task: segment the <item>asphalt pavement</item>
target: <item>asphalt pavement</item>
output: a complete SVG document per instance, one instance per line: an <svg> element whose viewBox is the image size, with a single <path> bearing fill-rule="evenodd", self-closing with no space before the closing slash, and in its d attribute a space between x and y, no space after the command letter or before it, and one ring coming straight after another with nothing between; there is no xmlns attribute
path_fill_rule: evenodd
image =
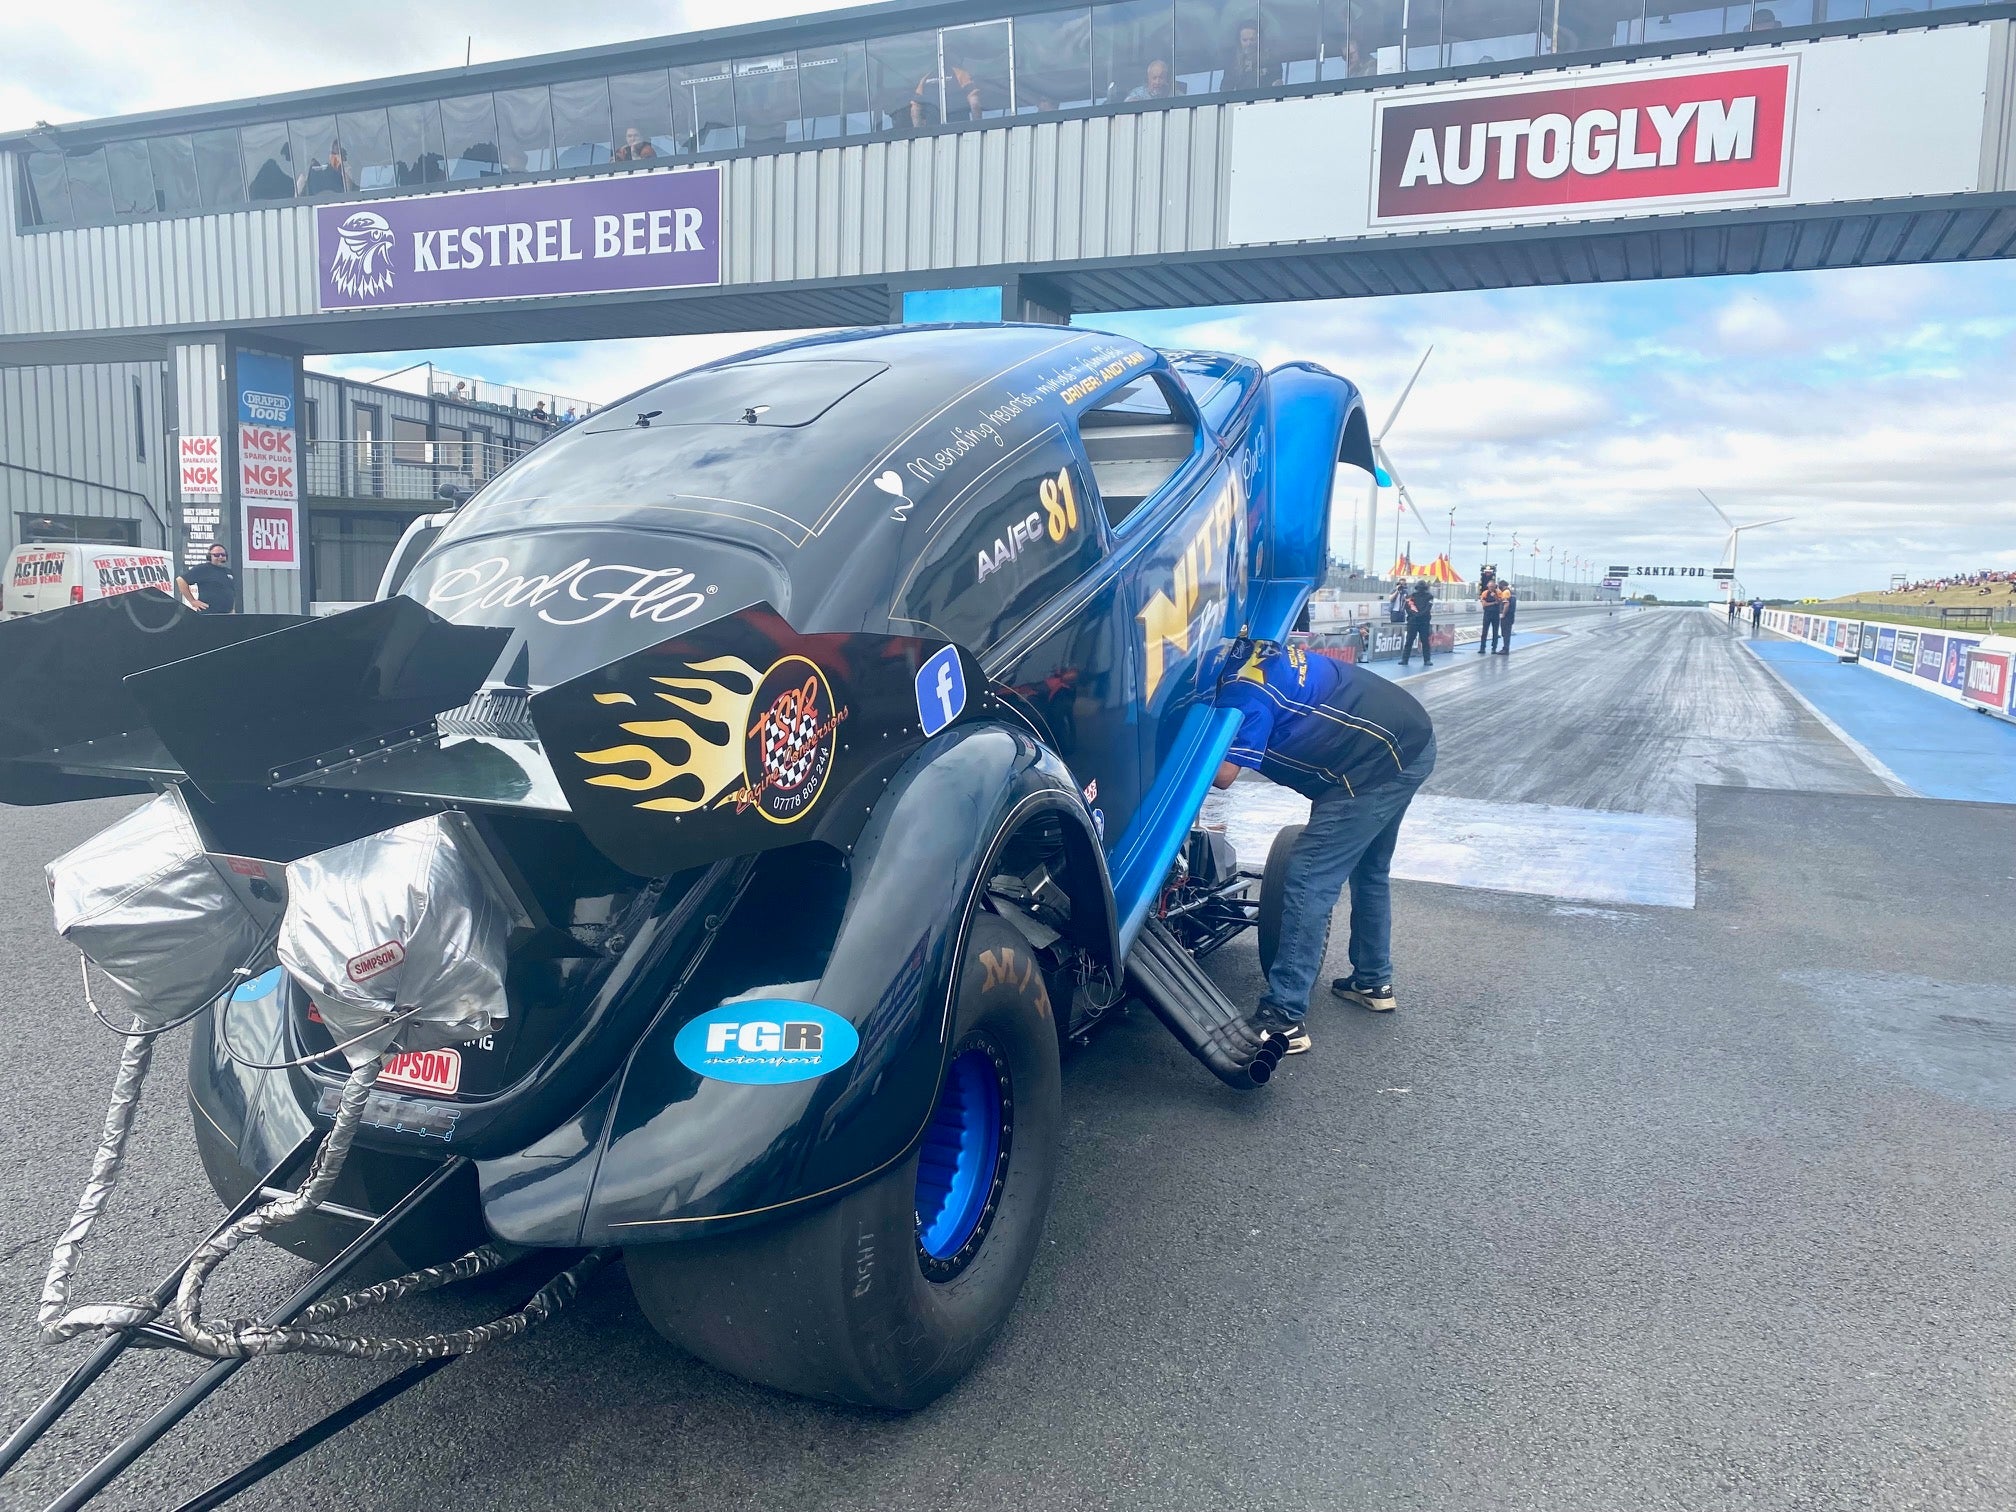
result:
<svg viewBox="0 0 2016 1512"><path fill-rule="evenodd" d="M938 1405L906 1419L804 1404L729 1380L656 1341L614 1272L541 1332L448 1370L235 1504L278 1509L832 1508L1439 1509L2009 1508L2016 1498L2016 962L2005 933L2016 859L2016 809L1853 792L1858 764L1792 720L1811 762L1764 754L1693 798L1700 835L1696 907L1607 907L1421 882L1396 885L1399 1013L1373 1018L1318 998L1313 1049L1257 1095L1221 1089L1141 1010L1066 1062L1067 1143L1047 1240L1011 1327L971 1377ZM82 1349L39 1344L31 1326L46 1254L84 1176L116 1050L77 1003L74 957L50 934L40 864L120 810L103 805L0 814L0 938L12 969L0 1040L12 1078L0 1124L0 1410L17 1419ZM1748 700L1718 740L1692 746L1673 705L1701 706L1659 659L1715 653L1662 635L1653 617L1596 638L1586 668L1565 644L1430 684L1452 793L1531 770L1531 802L1592 801L1642 780L1600 769L1613 751L1662 765L1661 795L1785 710ZM258 1362L105 1500L119 1509L164 1506L382 1373L345 1362ZM176 1047L165 1050L131 1176L84 1270L91 1295L129 1292L214 1218L183 1113ZM0 1489L0 1507L37 1507L189 1362L145 1357ZM1549 665L1582 683L1576 708L1611 739L1570 746L1507 712L1546 693ZM1250 936L1213 956L1209 969L1236 1000L1260 987ZM240 1296L300 1274L298 1262L271 1252L243 1256ZM1664 722L1660 741L1631 732L1632 708ZM468 1313L439 1300L406 1315L436 1322Z"/></svg>

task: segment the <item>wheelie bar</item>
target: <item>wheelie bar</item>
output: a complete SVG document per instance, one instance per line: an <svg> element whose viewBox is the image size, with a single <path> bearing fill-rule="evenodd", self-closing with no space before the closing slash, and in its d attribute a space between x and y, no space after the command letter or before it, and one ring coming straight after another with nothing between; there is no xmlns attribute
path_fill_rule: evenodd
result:
<svg viewBox="0 0 2016 1512"><path fill-rule="evenodd" d="M1126 961L1126 985L1192 1054L1226 1085L1246 1091L1266 1084L1287 1048L1285 1039L1256 1028L1220 991L1162 922L1150 917L1133 944Z"/></svg>
<svg viewBox="0 0 2016 1512"><path fill-rule="evenodd" d="M284 1325L336 1289L405 1224L429 1222L431 1208L467 1164L463 1157L450 1157L359 1234L340 1253L306 1279L267 1321ZM189 1501L178 1512L208 1512L460 1357L452 1354L423 1360L332 1412ZM205 1361L205 1368L165 1405L106 1454L49 1506L49 1512L75 1512L92 1501L139 1457L249 1361L243 1355ZM190 1351L178 1332L155 1322L113 1330L72 1374L0 1447L0 1474L4 1474L75 1404L126 1348L141 1347ZM320 1136L311 1133L281 1160L218 1226L217 1232L302 1174ZM538 1305L556 1288L571 1296L579 1275L608 1256L599 1252L561 1254L568 1267L531 1296L522 1311ZM156 1288L151 1297L156 1306L165 1306L192 1260L186 1258Z"/></svg>

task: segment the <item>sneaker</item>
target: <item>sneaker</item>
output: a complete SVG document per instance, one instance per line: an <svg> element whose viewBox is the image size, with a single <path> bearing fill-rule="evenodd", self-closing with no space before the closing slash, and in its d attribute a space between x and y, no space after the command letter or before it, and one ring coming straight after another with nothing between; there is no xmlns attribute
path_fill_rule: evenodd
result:
<svg viewBox="0 0 2016 1512"><path fill-rule="evenodd" d="M1278 1035L1287 1043L1286 1055L1299 1055L1310 1050L1311 1041L1303 1021L1289 1019L1270 1009L1262 1008L1252 1016L1252 1026L1263 1033Z"/></svg>
<svg viewBox="0 0 2016 1512"><path fill-rule="evenodd" d="M1357 984L1351 977L1339 977L1330 984L1333 993L1348 1002L1372 1012L1392 1012L1397 1005L1391 984L1368 986Z"/></svg>

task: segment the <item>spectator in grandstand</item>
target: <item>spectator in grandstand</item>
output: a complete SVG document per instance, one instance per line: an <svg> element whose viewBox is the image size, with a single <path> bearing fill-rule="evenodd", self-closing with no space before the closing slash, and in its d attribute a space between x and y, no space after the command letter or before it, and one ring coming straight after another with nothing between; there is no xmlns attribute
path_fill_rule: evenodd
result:
<svg viewBox="0 0 2016 1512"><path fill-rule="evenodd" d="M1168 62L1160 57L1147 63L1143 83L1130 91L1125 98L1128 102L1169 98L1173 95L1187 93L1187 87L1172 79Z"/></svg>
<svg viewBox="0 0 2016 1512"><path fill-rule="evenodd" d="M1761 7L1755 10L1747 29L1752 32L1759 32L1780 29L1781 24L1771 10Z"/></svg>
<svg viewBox="0 0 2016 1512"><path fill-rule="evenodd" d="M1343 55L1346 75L1350 77L1368 76L1375 71L1376 59L1365 56L1356 40L1351 40L1346 43Z"/></svg>
<svg viewBox="0 0 2016 1512"><path fill-rule="evenodd" d="M247 192L253 200L286 199L296 192L300 181L291 170L291 143L281 142L277 156L268 156L251 178Z"/></svg>
<svg viewBox="0 0 2016 1512"><path fill-rule="evenodd" d="M570 404L561 418L560 424L564 426L574 424L579 417L574 406Z"/></svg>
<svg viewBox="0 0 2016 1512"><path fill-rule="evenodd" d="M551 423L552 417L548 410L546 403L543 399L536 402L532 412L531 417L534 421L543 425Z"/></svg>
<svg viewBox="0 0 2016 1512"><path fill-rule="evenodd" d="M623 141L612 154L612 161L640 161L654 158L658 155L650 138L634 125L626 127Z"/></svg>
<svg viewBox="0 0 2016 1512"><path fill-rule="evenodd" d="M1502 584L1500 613L1498 654L1509 655L1510 644L1517 610L1516 588L1508 581Z"/></svg>
<svg viewBox="0 0 2016 1512"><path fill-rule="evenodd" d="M1233 51L1224 71L1223 87L1228 90L1241 90L1270 87L1279 82L1280 68L1266 64L1262 56L1260 27L1256 20L1248 20L1239 26Z"/></svg>
<svg viewBox="0 0 2016 1512"><path fill-rule="evenodd" d="M353 192L357 186L349 170L345 151L340 141L331 142L326 162L319 160L312 163L299 185L300 192L310 195Z"/></svg>

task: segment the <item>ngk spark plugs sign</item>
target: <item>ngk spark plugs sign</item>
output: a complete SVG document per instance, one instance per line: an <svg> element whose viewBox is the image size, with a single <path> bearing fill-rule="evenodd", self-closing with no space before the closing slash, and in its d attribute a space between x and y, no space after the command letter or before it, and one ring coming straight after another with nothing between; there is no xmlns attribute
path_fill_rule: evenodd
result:
<svg viewBox="0 0 2016 1512"><path fill-rule="evenodd" d="M316 207L321 309L371 308L712 285L720 281L721 169L709 168L642 172L548 184L461 191Z"/></svg>
<svg viewBox="0 0 2016 1512"><path fill-rule="evenodd" d="M243 516L244 563L249 566L298 569L298 486L294 365L289 359L243 351L236 359L239 435L238 477Z"/></svg>
<svg viewBox="0 0 2016 1512"><path fill-rule="evenodd" d="M1790 54L1762 66L1700 68L1569 85L1484 89L1409 102L1407 96L1378 102L1375 131L1374 203L1370 222L1467 219L1476 214L1543 207L1579 207L1623 201L1751 200L1781 197L1789 188L1789 105L1798 59Z"/></svg>
<svg viewBox="0 0 2016 1512"><path fill-rule="evenodd" d="M185 497L216 497L223 493L221 470L221 437L213 435L179 437L180 492Z"/></svg>

